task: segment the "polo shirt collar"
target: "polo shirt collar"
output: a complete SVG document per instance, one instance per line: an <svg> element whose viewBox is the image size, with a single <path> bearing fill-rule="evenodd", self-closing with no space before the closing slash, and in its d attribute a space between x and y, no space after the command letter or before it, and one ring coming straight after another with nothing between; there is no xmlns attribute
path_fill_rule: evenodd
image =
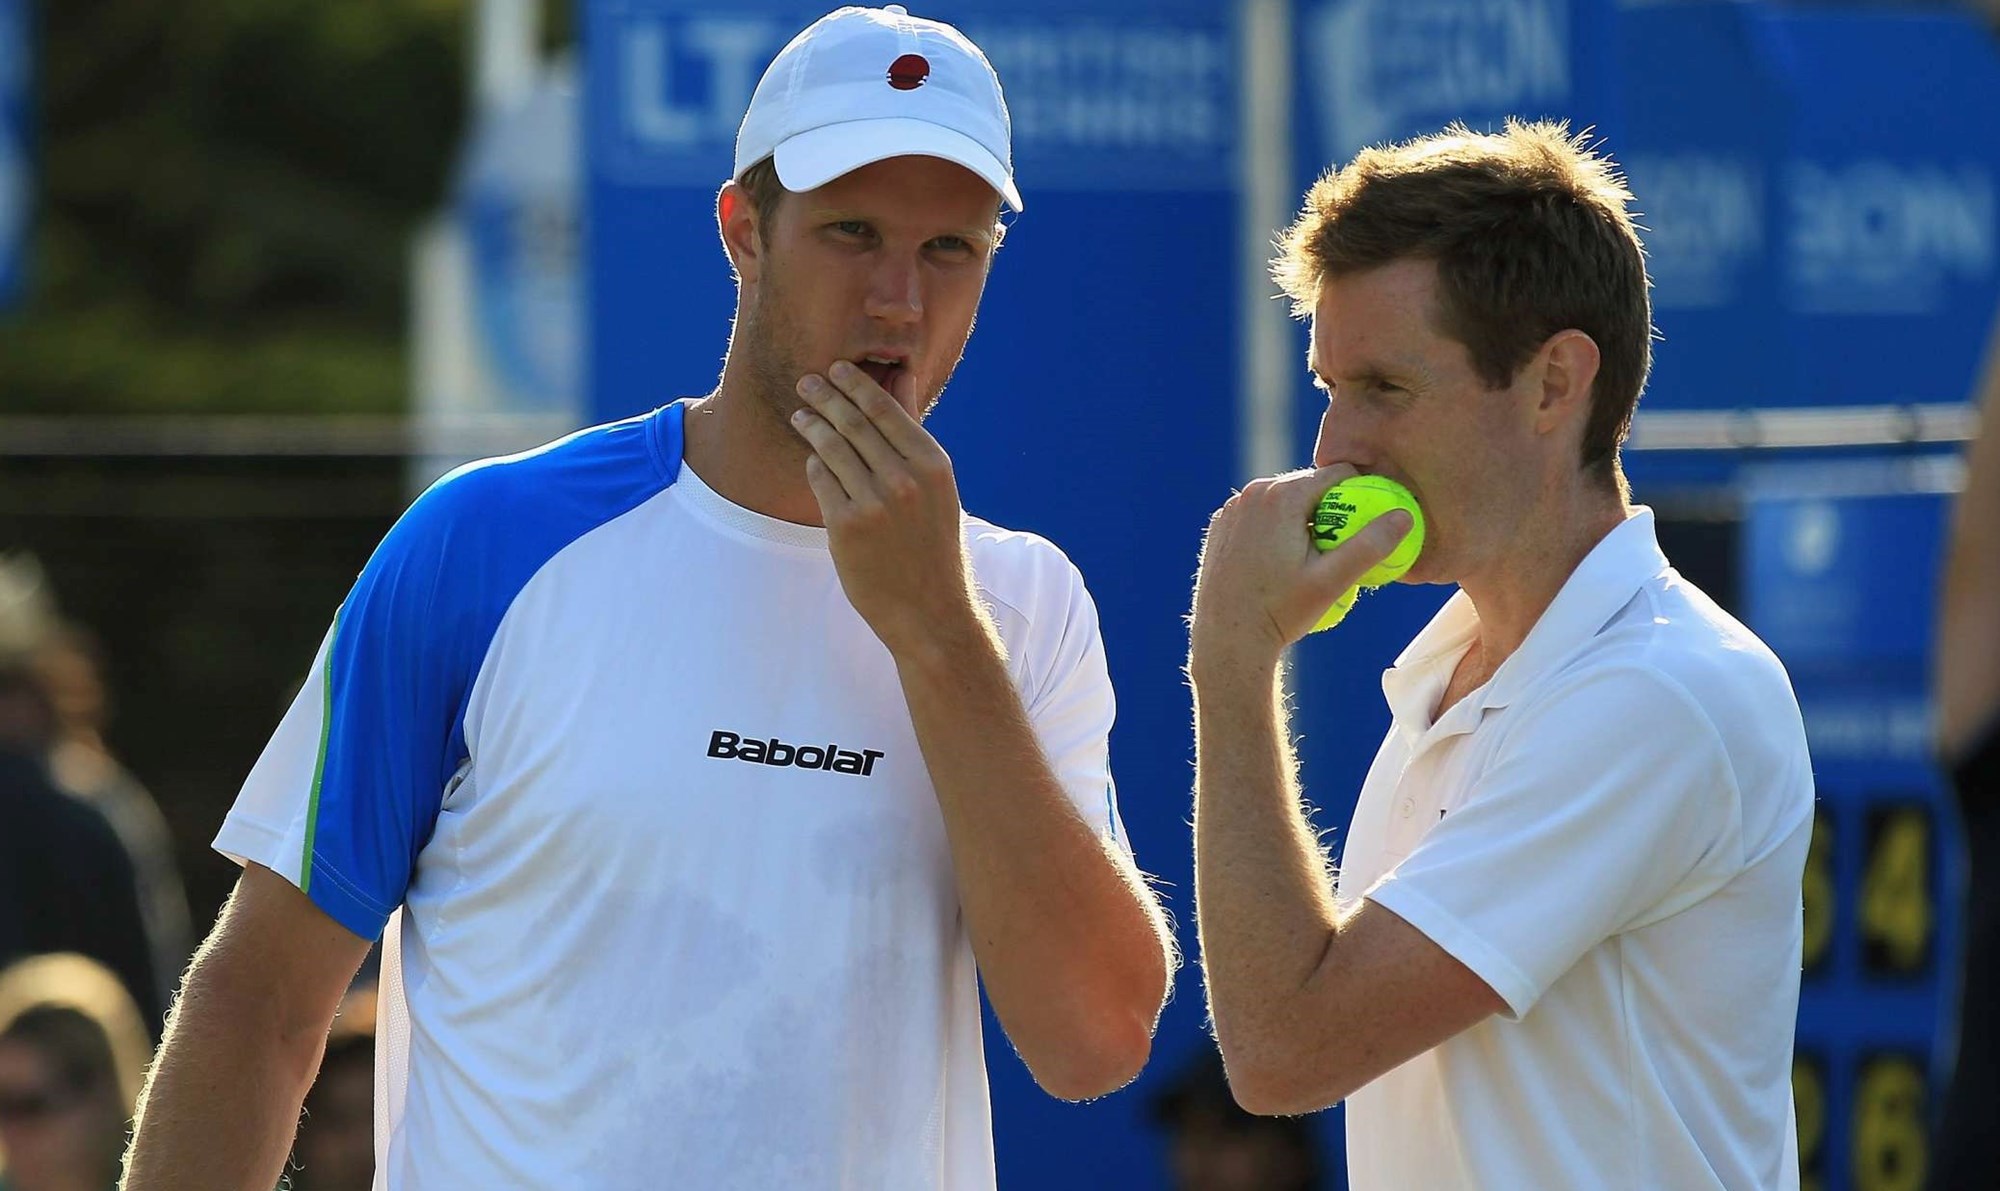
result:
<svg viewBox="0 0 2000 1191"><path fill-rule="evenodd" d="M1606 536L1580 562L1518 648L1503 663L1482 689L1451 710L1454 714L1471 705L1481 710L1504 707L1532 682L1562 664L1584 646L1652 579L1670 566L1657 543L1654 514L1641 505ZM1383 675L1383 689L1397 723L1415 726L1425 724L1455 664L1476 633L1479 621L1468 596L1457 590Z"/></svg>

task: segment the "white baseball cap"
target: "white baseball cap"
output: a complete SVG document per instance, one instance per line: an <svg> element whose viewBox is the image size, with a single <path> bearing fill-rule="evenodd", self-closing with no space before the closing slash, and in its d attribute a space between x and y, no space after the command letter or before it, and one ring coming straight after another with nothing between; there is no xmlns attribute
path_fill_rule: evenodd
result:
<svg viewBox="0 0 2000 1191"><path fill-rule="evenodd" d="M816 21L781 49L758 83L737 135L734 176L772 156L780 182L791 192L809 191L872 162L903 155L933 156L959 164L986 180L1016 212L1023 206L1012 176L1010 120L997 76L982 51L951 25L910 16L900 4L882 8L844 7Z"/></svg>

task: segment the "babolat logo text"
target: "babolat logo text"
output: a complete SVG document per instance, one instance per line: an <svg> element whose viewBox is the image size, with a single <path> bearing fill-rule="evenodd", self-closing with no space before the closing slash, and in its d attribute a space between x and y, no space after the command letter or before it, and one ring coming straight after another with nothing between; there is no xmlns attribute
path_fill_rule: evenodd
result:
<svg viewBox="0 0 2000 1191"><path fill-rule="evenodd" d="M864 776L871 776L874 763L885 755L879 750L849 750L832 743L824 745L795 745L776 739L746 739L736 733L718 730L711 733L707 757L780 767L792 767Z"/></svg>

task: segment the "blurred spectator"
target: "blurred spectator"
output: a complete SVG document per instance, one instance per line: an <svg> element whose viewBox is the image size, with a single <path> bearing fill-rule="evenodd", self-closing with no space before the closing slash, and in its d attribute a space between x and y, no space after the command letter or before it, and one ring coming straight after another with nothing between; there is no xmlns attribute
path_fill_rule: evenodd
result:
<svg viewBox="0 0 2000 1191"><path fill-rule="evenodd" d="M293 1191L371 1191L374 1168L373 1121L376 985L359 983L344 999L334 1021L317 1079L304 1100L304 1114L294 1144Z"/></svg>
<svg viewBox="0 0 2000 1191"><path fill-rule="evenodd" d="M45 602L35 597L18 560L0 559L0 965L19 957L51 952L78 952L104 963L123 980L156 1034L163 1006L141 917L132 864L113 829L101 814L57 788L45 762L55 734L55 709L30 661L38 633L48 622Z"/></svg>
<svg viewBox="0 0 2000 1191"><path fill-rule="evenodd" d="M21 961L0 973L0 1191L108 1191L118 1181L120 1156L149 1051L149 1041L138 1010L116 976L94 961L78 955L50 955Z"/></svg>
<svg viewBox="0 0 2000 1191"><path fill-rule="evenodd" d="M1945 570L1936 651L1938 747L1956 789L1968 864L1957 1058L1942 1117L1933 1186L1944 1189L1993 1187L2000 1176L2000 1005L2000 322L1996 322L1979 403L1980 428L1968 454L1964 487L1956 502Z"/></svg>
<svg viewBox="0 0 2000 1191"><path fill-rule="evenodd" d="M39 644L54 627L57 617L45 572L37 558L24 550L0 554L0 652L18 656Z"/></svg>
<svg viewBox="0 0 2000 1191"><path fill-rule="evenodd" d="M1239 1107L1229 1089L1221 1056L1208 1046L1151 1103L1151 1116L1169 1135L1173 1191L1310 1191L1319 1185L1321 1164L1310 1118L1257 1117Z"/></svg>
<svg viewBox="0 0 2000 1191"><path fill-rule="evenodd" d="M150 947L161 1005L170 1002L173 987L192 950L190 915L168 824L149 791L113 756L102 735L110 715L101 654L95 638L83 627L63 621L50 628L34 657L35 668L47 692L54 714L54 733L48 756L49 768L59 788L96 808L114 828L134 867L143 922Z"/></svg>

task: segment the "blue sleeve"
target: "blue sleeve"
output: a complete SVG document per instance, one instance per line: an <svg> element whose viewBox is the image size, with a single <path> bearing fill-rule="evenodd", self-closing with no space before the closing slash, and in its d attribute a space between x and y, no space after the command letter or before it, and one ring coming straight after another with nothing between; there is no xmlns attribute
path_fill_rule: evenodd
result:
<svg viewBox="0 0 2000 1191"><path fill-rule="evenodd" d="M309 687L287 721L318 735L304 810L295 871L283 873L335 919L362 937L374 938L403 899L452 780L469 761L464 724L468 700L501 619L527 581L570 542L642 503L670 483L679 463L679 406L652 416L586 431L536 452L459 469L426 491L389 531L341 606ZM260 795L254 785L283 785L295 799L303 775L260 780L262 760L238 802L239 811Z"/></svg>

